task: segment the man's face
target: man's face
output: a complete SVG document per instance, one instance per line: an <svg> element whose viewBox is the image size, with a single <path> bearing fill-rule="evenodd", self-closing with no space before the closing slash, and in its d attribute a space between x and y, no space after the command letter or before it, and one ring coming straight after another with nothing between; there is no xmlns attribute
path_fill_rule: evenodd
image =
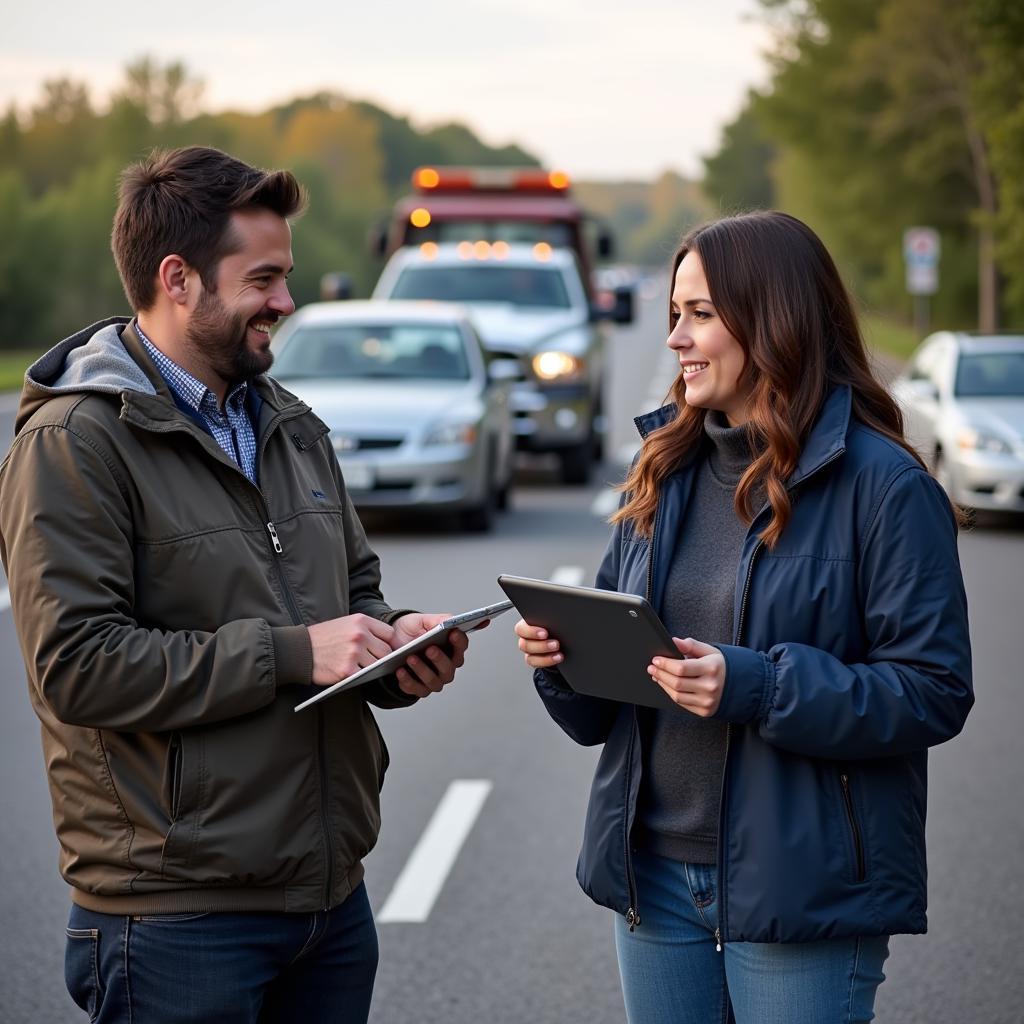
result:
<svg viewBox="0 0 1024 1024"><path fill-rule="evenodd" d="M270 328L280 317L289 315L295 307L288 290L286 279L292 268L291 233L287 221L270 210L257 208L232 213L230 227L237 244L237 250L221 259L216 272L216 291L202 289L189 317L185 332L186 340L197 356L226 383L237 383L267 371L273 362L270 346Z"/></svg>

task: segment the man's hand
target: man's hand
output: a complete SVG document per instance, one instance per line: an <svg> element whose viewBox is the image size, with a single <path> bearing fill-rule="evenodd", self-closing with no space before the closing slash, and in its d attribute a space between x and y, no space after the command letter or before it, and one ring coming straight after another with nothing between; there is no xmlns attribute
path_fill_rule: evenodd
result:
<svg viewBox="0 0 1024 1024"><path fill-rule="evenodd" d="M716 712L720 704L726 680L726 663L723 655L717 648L691 638L681 639L673 637L673 643L683 656L682 660L655 656L647 671L677 705L701 717L710 717Z"/></svg>
<svg viewBox="0 0 1024 1024"><path fill-rule="evenodd" d="M462 630L454 629L447 634L447 642L451 649L449 654L441 646L432 645L425 651L426 659L413 654L403 667L398 669L396 675L401 690L408 695L422 698L439 691L453 679L456 670L463 665L465 653L468 647L468 636ZM415 639L447 618L449 614L430 614L410 613L394 621L394 634L391 641L394 650Z"/></svg>
<svg viewBox="0 0 1024 1024"><path fill-rule="evenodd" d="M319 685L331 685L391 652L396 631L392 626L364 614L355 614L308 626L313 656L313 668L312 683Z"/></svg>

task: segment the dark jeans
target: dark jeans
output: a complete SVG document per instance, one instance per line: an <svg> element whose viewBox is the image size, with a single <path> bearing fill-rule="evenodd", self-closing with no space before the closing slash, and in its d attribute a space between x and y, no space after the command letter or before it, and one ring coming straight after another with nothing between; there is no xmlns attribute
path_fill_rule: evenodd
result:
<svg viewBox="0 0 1024 1024"><path fill-rule="evenodd" d="M330 911L313 913L216 913L126 916L95 913L73 905L68 925L65 970L66 985L75 1003L101 1024L183 1024L189 1022L228 1024L277 1024L293 1021L308 1024L366 1024L378 960L377 934L363 883L344 902Z"/></svg>

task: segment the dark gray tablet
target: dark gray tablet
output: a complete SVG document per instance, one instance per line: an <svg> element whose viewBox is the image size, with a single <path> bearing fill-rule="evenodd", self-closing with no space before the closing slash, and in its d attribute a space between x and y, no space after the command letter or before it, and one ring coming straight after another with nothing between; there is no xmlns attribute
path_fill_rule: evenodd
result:
<svg viewBox="0 0 1024 1024"><path fill-rule="evenodd" d="M681 657L666 628L647 601L640 597L597 589L557 584L546 581L502 574L498 578L498 583L525 620L532 625L544 627L552 638L559 640L564 659L558 668L569 685L577 692L623 702L663 709L679 709L646 671L653 656Z"/></svg>
<svg viewBox="0 0 1024 1024"><path fill-rule="evenodd" d="M324 688L314 695L293 708L297 712L337 693L386 676L403 666L410 656L424 653L429 646L436 643L443 647L446 636L453 628L468 632L482 627L498 616L509 610L513 606L509 600L492 604L448 617L436 626L386 655L370 665L358 670L346 678Z"/></svg>

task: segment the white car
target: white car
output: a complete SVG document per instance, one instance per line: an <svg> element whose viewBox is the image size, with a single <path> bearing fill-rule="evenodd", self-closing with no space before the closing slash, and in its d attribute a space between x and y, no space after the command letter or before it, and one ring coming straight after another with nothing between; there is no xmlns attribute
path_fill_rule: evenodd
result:
<svg viewBox="0 0 1024 1024"><path fill-rule="evenodd" d="M483 531L491 526L495 510L508 504L513 470L514 442L507 384L490 377L478 337L464 310L448 304L362 301L313 303L292 314L275 338L273 375L311 407L327 426L353 503L361 509L410 509L459 512L466 527Z"/></svg>
<svg viewBox="0 0 1024 1024"><path fill-rule="evenodd" d="M603 406L605 360L605 319L625 323L632 319L631 303L605 310L590 306L573 252L541 243L530 245L480 241L455 244L427 243L398 250L389 260L373 293L375 298L453 301L467 307L492 358L510 375L518 447L529 452L555 452L561 460L562 478L567 483L586 483L594 459L599 455L604 427Z"/></svg>
<svg viewBox="0 0 1024 1024"><path fill-rule="evenodd" d="M974 335L941 331L924 340L891 388L903 412L908 437L956 504L969 508L1024 512L1024 336Z"/></svg>

